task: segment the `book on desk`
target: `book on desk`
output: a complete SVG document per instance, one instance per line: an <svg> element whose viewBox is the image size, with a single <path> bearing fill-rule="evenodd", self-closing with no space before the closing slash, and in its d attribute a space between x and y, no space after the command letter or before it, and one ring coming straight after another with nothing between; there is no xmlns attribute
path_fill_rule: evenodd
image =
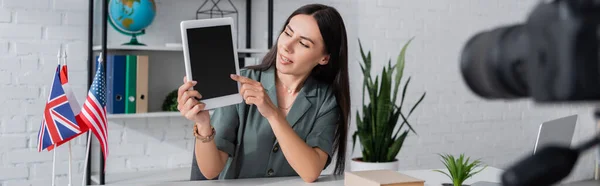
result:
<svg viewBox="0 0 600 186"><path fill-rule="evenodd" d="M362 171L346 172L344 179L344 185L347 186L424 186L425 181L420 179L409 176L395 171L387 170L371 170L367 171Z"/></svg>

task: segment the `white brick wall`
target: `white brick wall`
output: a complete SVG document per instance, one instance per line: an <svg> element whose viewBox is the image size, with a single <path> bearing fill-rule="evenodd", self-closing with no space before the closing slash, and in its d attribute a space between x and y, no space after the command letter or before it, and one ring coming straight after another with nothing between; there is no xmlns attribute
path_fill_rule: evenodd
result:
<svg viewBox="0 0 600 186"><path fill-rule="evenodd" d="M55 0L53 4L54 9L57 10L62 11L66 10L71 11L83 11L87 12L88 8L88 1L72 0ZM86 21L83 23L87 23L87 21Z"/></svg>
<svg viewBox="0 0 600 186"><path fill-rule="evenodd" d="M0 87L1 91L0 106L0 185L4 186L21 185L47 185L51 182L52 160L52 152L37 152L37 136L41 119L41 115L50 80L56 67L56 54L59 48L78 42L87 43L86 18L78 18L77 16L86 15L87 1L11 0L4 0L0 6ZM73 163L73 181L78 184L81 180L84 162L84 143L74 143L72 147ZM57 149L57 185L66 185L68 168L68 146L62 146ZM75 67L72 74L77 74L77 70L85 72L85 63L81 57L77 60L77 54L85 55L85 47L80 47L76 50L69 51L73 58L69 61L70 66ZM85 95L85 89L79 89L78 95ZM54 8L54 2L66 9ZM77 86L84 87L86 81L81 81ZM79 78L86 74L79 73Z"/></svg>
<svg viewBox="0 0 600 186"><path fill-rule="evenodd" d="M410 136L398 157L402 169L438 168L442 166L435 154L441 152L457 154L464 153L470 156L482 158L484 162L493 166L504 167L523 155L531 153L538 126L541 122L571 114L580 114L575 139L575 144L590 136L594 130L590 108L586 106L539 106L527 101L486 101L474 96L465 85L458 70L458 58L464 42L477 31L507 23L512 23L523 20L535 1L468 1L424 0L420 1L370 0L302 0L298 1L275 1L274 37L286 17L296 8L307 3L319 2L337 7L344 17L348 32L350 73L360 75L358 45L356 41L360 38L366 50L373 51L374 72L379 72L382 64L397 55L402 45L412 36L416 37L409 49L405 74L413 77L406 101L411 105L423 91L427 91L427 97L410 119L419 134ZM82 105L86 92L87 1L73 0L3 0L0 9L0 89L10 91L0 91L0 138L0 186L23 185L47 185L51 178L52 152L37 152L37 134L43 106L52 74L56 66L56 51L60 46L69 52L69 62L73 86ZM107 161L107 173L131 172L191 166L193 140L190 134L191 124L180 117L164 118L111 120L109 127L109 140L111 155ZM158 1L158 16L146 35L139 37L140 41L149 44L162 44L166 42L180 42L178 20L193 19L199 2L189 0L175 3ZM266 0L255 0L253 4L252 44L254 48L266 48L266 40ZM73 157L74 182L79 184L83 168L85 136L73 141ZM569 180L589 178L592 174L593 153L587 153L579 163ZM66 185L67 146L57 149L57 184ZM351 76L352 115L361 104L361 77ZM240 45L244 45L245 38L244 25L245 6L242 1L234 1L240 13ZM115 44L128 41L129 37L121 35L109 27L109 44ZM346 153L351 157L360 156L360 144L355 151ZM100 44L100 34L96 31L94 44ZM356 129L353 115L350 134ZM94 22L99 25L99 15Z"/></svg>
<svg viewBox="0 0 600 186"><path fill-rule="evenodd" d="M4 180L9 179L23 179L28 177L29 175L29 168L27 167L9 167L5 168L0 168L0 179Z"/></svg>
<svg viewBox="0 0 600 186"><path fill-rule="evenodd" d="M61 12L49 11L24 10L16 12L16 23L19 24L34 24L55 25L60 25L61 23L62 16Z"/></svg>
<svg viewBox="0 0 600 186"><path fill-rule="evenodd" d="M12 12L7 10L1 10L0 13L0 23L6 23L11 21L12 17Z"/></svg>
<svg viewBox="0 0 600 186"><path fill-rule="evenodd" d="M2 6L3 8L14 9L29 9L44 10L49 9L51 4L54 1L42 0L30 0L26 1L16 0L3 0Z"/></svg>
<svg viewBox="0 0 600 186"><path fill-rule="evenodd" d="M87 26L49 26L46 31L46 35L47 39L52 40L76 40L80 41L88 39L87 38ZM84 50L85 52L85 48L81 48Z"/></svg>
<svg viewBox="0 0 600 186"><path fill-rule="evenodd" d="M54 62L56 62L56 55L58 50L61 46L61 42L59 41L50 41L44 40L46 41L24 41L16 42L14 46L15 46L15 50L17 55L27 55L36 54L53 55ZM27 59L34 60L38 60L39 58L34 57L30 57Z"/></svg>
<svg viewBox="0 0 600 186"><path fill-rule="evenodd" d="M42 29L41 25L20 25L7 23L4 23L0 24L0 38L5 39L40 39L42 35Z"/></svg>

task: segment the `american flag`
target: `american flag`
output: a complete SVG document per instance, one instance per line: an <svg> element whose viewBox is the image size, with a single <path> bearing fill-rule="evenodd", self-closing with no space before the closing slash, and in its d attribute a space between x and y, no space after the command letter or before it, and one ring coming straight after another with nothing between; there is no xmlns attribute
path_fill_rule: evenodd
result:
<svg viewBox="0 0 600 186"><path fill-rule="evenodd" d="M104 66L101 61L99 64L98 62L96 73L81 112L83 121L91 130L99 142L105 159L105 161L108 156L108 142L107 140L108 136L106 110L106 99L105 78Z"/></svg>
<svg viewBox="0 0 600 186"><path fill-rule="evenodd" d="M38 134L38 153L45 149L54 145L59 146L59 142L63 141L81 133L70 104L60 81L60 65L56 68L50 92L43 113L43 119Z"/></svg>

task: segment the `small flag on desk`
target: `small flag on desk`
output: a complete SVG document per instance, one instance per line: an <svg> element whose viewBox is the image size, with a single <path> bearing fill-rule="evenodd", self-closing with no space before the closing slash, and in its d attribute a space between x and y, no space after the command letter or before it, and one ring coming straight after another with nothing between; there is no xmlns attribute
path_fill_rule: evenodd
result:
<svg viewBox="0 0 600 186"><path fill-rule="evenodd" d="M75 116L71 108L70 104L60 81L60 65L58 65L55 72L47 101L43 113L43 118L38 135L38 153L51 146L59 146L58 143L65 140L73 137L82 132L76 122Z"/></svg>
<svg viewBox="0 0 600 186"><path fill-rule="evenodd" d="M68 70L66 62L66 53L65 56L65 64L61 65L60 68L60 76L59 74L61 84L72 110L75 117L75 120L80 131L81 132L61 141L57 142L56 141L58 147L59 146L73 139L82 134L86 133L89 129L82 119L81 109L79 103L76 98L73 91L70 86L68 82ZM48 151L49 151L53 150L54 146L47 147ZM60 62L60 54L58 57Z"/></svg>
<svg viewBox="0 0 600 186"><path fill-rule="evenodd" d="M108 156L108 132L107 128L106 105L106 94L105 81L106 79L104 67L102 60L102 56L97 60L99 61L93 82L90 88L86 99L81 112L82 116L82 120L89 128L93 133L99 142L104 156L104 161Z"/></svg>

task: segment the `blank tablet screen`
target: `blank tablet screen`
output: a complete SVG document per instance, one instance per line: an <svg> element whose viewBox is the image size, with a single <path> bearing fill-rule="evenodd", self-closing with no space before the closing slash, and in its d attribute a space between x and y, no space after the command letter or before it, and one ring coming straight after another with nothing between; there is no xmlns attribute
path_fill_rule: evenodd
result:
<svg viewBox="0 0 600 186"><path fill-rule="evenodd" d="M236 74L235 59L233 48L232 35L230 26L213 26L215 27L193 28L189 28L185 31L187 32L189 54L192 79L199 83L193 87L202 95L202 99L207 99L234 94L238 93L238 87L236 82L230 78L230 74Z"/></svg>

